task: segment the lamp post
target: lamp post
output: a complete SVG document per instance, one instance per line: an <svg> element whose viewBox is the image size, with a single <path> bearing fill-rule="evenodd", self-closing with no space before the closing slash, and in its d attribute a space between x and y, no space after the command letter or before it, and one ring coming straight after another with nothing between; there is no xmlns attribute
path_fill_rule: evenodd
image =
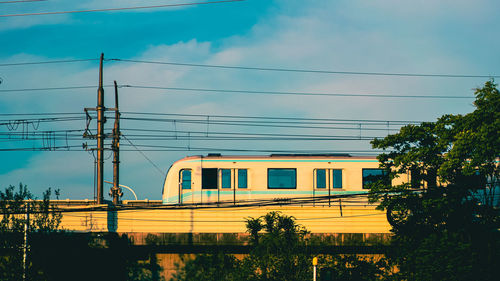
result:
<svg viewBox="0 0 500 281"><path fill-rule="evenodd" d="M135 200L139 200L138 199L135 192L132 190L133 189L125 185L121 184L118 185L121 187L127 188L130 192L131 191L135 198ZM113 182L107 181L103 181L110 184L113 184Z"/></svg>

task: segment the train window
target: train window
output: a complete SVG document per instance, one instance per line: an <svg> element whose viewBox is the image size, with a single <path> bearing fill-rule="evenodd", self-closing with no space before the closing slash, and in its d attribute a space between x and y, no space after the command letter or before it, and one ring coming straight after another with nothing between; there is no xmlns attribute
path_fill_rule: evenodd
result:
<svg viewBox="0 0 500 281"><path fill-rule="evenodd" d="M238 188L248 188L247 181L247 169L238 169Z"/></svg>
<svg viewBox="0 0 500 281"><path fill-rule="evenodd" d="M191 170L189 169L184 169L182 170L181 171L181 188L184 189L191 189Z"/></svg>
<svg viewBox="0 0 500 281"><path fill-rule="evenodd" d="M333 172L333 188L342 188L342 170L338 169L334 169Z"/></svg>
<svg viewBox="0 0 500 281"><path fill-rule="evenodd" d="M217 180L218 174L217 176L218 169L216 168L203 168L202 171L202 189L217 189Z"/></svg>
<svg viewBox="0 0 500 281"><path fill-rule="evenodd" d="M221 169L221 187L224 188L231 188L231 170L229 169Z"/></svg>
<svg viewBox="0 0 500 281"><path fill-rule="evenodd" d="M268 168L268 189L296 189L296 169Z"/></svg>
<svg viewBox="0 0 500 281"><path fill-rule="evenodd" d="M327 171L326 169L317 169L316 172L316 188L320 188L322 189L327 187L327 179L326 175Z"/></svg>
<svg viewBox="0 0 500 281"><path fill-rule="evenodd" d="M317 169L315 170L316 174L316 184L315 188L321 189L332 188L342 188L342 170L340 169ZM334 177L332 181L329 180L330 177Z"/></svg>
<svg viewBox="0 0 500 281"><path fill-rule="evenodd" d="M374 183L381 180L386 184L390 183L390 181L387 172L383 169L363 169L362 172L362 180L363 184L362 188L364 189L368 189L370 184Z"/></svg>

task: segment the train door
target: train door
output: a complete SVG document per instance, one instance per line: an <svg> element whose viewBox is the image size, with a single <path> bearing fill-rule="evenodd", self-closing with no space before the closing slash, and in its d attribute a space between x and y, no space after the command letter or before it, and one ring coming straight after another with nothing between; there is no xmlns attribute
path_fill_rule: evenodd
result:
<svg viewBox="0 0 500 281"><path fill-rule="evenodd" d="M328 204L331 205L331 200L330 196L332 196L332 192L339 191L343 189L342 182L342 169L315 169L313 179L313 197L317 196L323 196L327 195L329 196L328 200Z"/></svg>
<svg viewBox="0 0 500 281"><path fill-rule="evenodd" d="M187 193L192 193L192 170L190 169L182 169L181 171L180 169L179 180L179 190L178 194L179 194L178 202L179 204L183 204L186 198L189 194Z"/></svg>
<svg viewBox="0 0 500 281"><path fill-rule="evenodd" d="M202 168L202 180L201 201L202 203L207 202L215 202L219 200L219 182L218 178L219 170L218 168Z"/></svg>
<svg viewBox="0 0 500 281"><path fill-rule="evenodd" d="M235 200L235 184L234 169L220 169L219 172L219 178L220 178L219 182L220 184L218 190L218 200L221 201L231 200Z"/></svg>

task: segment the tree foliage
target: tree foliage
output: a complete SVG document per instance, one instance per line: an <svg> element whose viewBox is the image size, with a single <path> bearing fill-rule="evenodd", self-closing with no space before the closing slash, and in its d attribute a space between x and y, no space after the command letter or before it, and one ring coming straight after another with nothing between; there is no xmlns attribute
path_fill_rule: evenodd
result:
<svg viewBox="0 0 500 281"><path fill-rule="evenodd" d="M262 281L266 280L277 281L310 280L312 276L312 264L313 252L310 246L309 232L302 226L297 224L294 217L284 215L278 212L271 212L259 218L247 218L247 231L250 235L250 241L251 251L243 258L238 260L235 256L221 253L196 255L195 259L183 258L184 266L178 268L177 272L171 280L198 280L253 281ZM324 268L325 272L318 270L318 280L342 280L346 281L355 280L379 280L389 272L389 265L382 259L376 261L354 255L317 255L320 262L317 268Z"/></svg>
<svg viewBox="0 0 500 281"><path fill-rule="evenodd" d="M5 281L16 280L22 280L23 271L24 234L26 225L29 225L27 238L28 246L26 280L48 281L69 280L152 280L159 281L164 280L160 274L162 268L158 265L156 254L148 253L147 255L139 254L134 249L133 241L126 235L119 235L115 233L78 233L61 230L59 226L62 218L62 213L52 206L50 200L52 193L51 188L44 192L42 200L37 200L29 191L25 185L20 184L18 188L11 186L0 192L0 280ZM27 204L29 202L29 221L26 220ZM147 246L153 246L155 242L147 239Z"/></svg>
<svg viewBox="0 0 500 281"><path fill-rule="evenodd" d="M402 128L399 133L372 141L373 147L389 151L379 156L381 167L386 168L393 180L401 174L410 174L412 179L409 183L398 185L387 185L380 182L373 184L371 190L371 201L380 200L379 208L386 209L394 234L392 259L397 262L400 269L400 278L407 280L493 280L496 275L500 247L499 230L500 224L498 206L500 141L500 93L493 81L487 81L483 88L476 89L475 111L465 115L444 115L435 122L425 122L419 125L409 125Z"/></svg>
<svg viewBox="0 0 500 281"><path fill-rule="evenodd" d="M44 192L42 200L36 200L24 184L20 184L17 190L14 186L9 186L4 191L0 191L0 209L1 213L0 228L0 249L4 252L0 256L0 280L19 280L22 275L23 267L24 234L26 225L29 233L36 233L40 234L54 232L58 231L62 216L60 212L54 211L50 204L50 199L52 192L50 188ZM41 279L43 274L38 268L28 261L27 265L28 279ZM26 213L29 212L30 217L27 220ZM55 193L57 197L59 193L57 189Z"/></svg>

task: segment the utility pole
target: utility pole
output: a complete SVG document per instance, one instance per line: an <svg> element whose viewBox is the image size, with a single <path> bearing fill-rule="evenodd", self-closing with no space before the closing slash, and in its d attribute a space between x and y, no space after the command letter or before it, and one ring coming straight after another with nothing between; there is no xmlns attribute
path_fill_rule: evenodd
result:
<svg viewBox="0 0 500 281"><path fill-rule="evenodd" d="M110 195L113 199L113 204L119 204L119 198L123 195L119 183L119 152L120 130L119 119L120 121L120 114L118 106L118 87L116 81L114 81L115 91L115 108L106 108L104 105L103 70L104 54L101 54L99 72L99 81L97 103L97 108L84 108L87 119L86 128L83 137L86 138L97 139L97 149L89 149L86 143L83 144L83 148L89 150L97 150L97 157L96 161L97 167L96 171L97 175L97 193L96 198L97 204L103 204L104 202L103 192L104 176L104 140L107 136L104 132L104 123L106 123L105 111L115 111L115 121L112 135L113 139L112 144L112 150L114 154L113 163L113 186L110 191ZM93 135L89 128L92 118L87 111L93 110L97 111L97 135Z"/></svg>
<svg viewBox="0 0 500 281"><path fill-rule="evenodd" d="M110 191L111 195L113 199L113 204L116 205L120 203L120 198L123 194L119 185L119 150L120 132L120 128L119 121L120 117L118 101L118 87L116 81L114 81L115 95L115 119L113 131L113 137L112 148L114 157L113 158L113 186Z"/></svg>
<svg viewBox="0 0 500 281"><path fill-rule="evenodd" d="M104 130L104 124L106 121L104 114L105 110L104 103L103 73L103 66L104 54L102 53L100 58L99 79L98 95L97 108L97 139L97 204L104 204L103 191L103 183L104 163L103 159L104 151L104 137L105 139Z"/></svg>

